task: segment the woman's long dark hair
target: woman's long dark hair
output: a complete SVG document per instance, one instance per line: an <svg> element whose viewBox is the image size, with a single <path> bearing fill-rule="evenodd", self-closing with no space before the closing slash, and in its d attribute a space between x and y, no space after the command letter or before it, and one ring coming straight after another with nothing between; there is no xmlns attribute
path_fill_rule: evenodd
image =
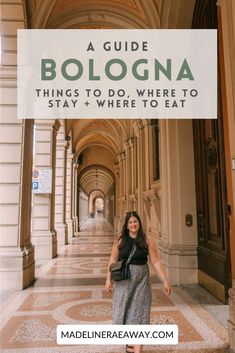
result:
<svg viewBox="0 0 235 353"><path fill-rule="evenodd" d="M129 231L127 227L128 225L129 220L131 217L135 217L139 222L140 227L136 238L136 243L137 247L142 248L147 248L146 236L145 235L143 228L142 223L138 214L136 211L134 211L126 213L125 221L123 227L122 232L120 237L121 241L118 248L120 249L125 246L127 239L128 234L129 236Z"/></svg>

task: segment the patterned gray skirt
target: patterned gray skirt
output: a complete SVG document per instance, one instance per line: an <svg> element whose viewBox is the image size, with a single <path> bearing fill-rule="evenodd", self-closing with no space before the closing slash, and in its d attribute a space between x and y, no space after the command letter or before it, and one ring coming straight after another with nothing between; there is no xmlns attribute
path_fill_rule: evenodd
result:
<svg viewBox="0 0 235 353"><path fill-rule="evenodd" d="M131 278L129 279L117 282L114 283L113 304L113 324L150 324L151 292L151 287L150 282L148 264L144 265L130 265Z"/></svg>

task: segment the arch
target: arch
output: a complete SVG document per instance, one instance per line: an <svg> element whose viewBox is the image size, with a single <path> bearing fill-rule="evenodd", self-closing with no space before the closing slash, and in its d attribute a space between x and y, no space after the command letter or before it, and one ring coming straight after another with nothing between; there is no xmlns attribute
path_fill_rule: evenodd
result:
<svg viewBox="0 0 235 353"><path fill-rule="evenodd" d="M98 189L95 189L91 191L89 195L90 198L92 196L97 197L95 196L100 197L104 198L104 194L102 190ZM93 195L94 193L95 195L96 196Z"/></svg>
<svg viewBox="0 0 235 353"><path fill-rule="evenodd" d="M110 149L110 146L102 144L103 143L97 143L93 142L95 143L88 143L81 148L81 149L76 152L76 158L85 150L89 147L102 147L106 149L111 152L114 157L115 157L116 159L117 155L111 147Z"/></svg>
<svg viewBox="0 0 235 353"><path fill-rule="evenodd" d="M89 197L89 213L94 213L94 202L97 197L101 197L104 201L105 196L102 190L94 190L90 192Z"/></svg>
<svg viewBox="0 0 235 353"><path fill-rule="evenodd" d="M125 120L111 120L93 119L91 120L85 119L81 120L77 120L71 123L71 128L75 131L74 136L74 146L72 146L78 150L82 147L83 141L87 141L88 137L93 138L97 137L101 135L107 139L108 145L110 145L116 150L120 151L122 146L122 139L125 141L128 135L126 125L127 124ZM120 137L123 135L123 138Z"/></svg>
<svg viewBox="0 0 235 353"><path fill-rule="evenodd" d="M92 13L89 11L85 11L81 12L78 10L74 12L75 10L67 11L52 19L47 21L46 28L55 28L82 29L94 28L119 29L123 29L125 28L130 29L137 28L141 29L141 28L145 29L149 28L149 24L145 22L141 19L136 17L129 14L117 13L111 11L107 11L107 7L102 8L104 9L93 10ZM93 11L97 12L94 15Z"/></svg>
<svg viewBox="0 0 235 353"><path fill-rule="evenodd" d="M105 196L115 182L115 177L112 171L106 167L105 167L101 165L90 165L81 171L78 176L79 183L84 192L88 195L90 195L92 191L97 190L101 190L104 196L105 198Z"/></svg>
<svg viewBox="0 0 235 353"><path fill-rule="evenodd" d="M93 1L73 0L75 1L61 1L53 6L51 9L50 14L45 24L47 28L102 28L151 28L152 23L148 19L148 14L153 12L152 9L147 9L148 7L138 0L133 0L125 1L115 0L111 2L107 0ZM148 3L154 4L154 0L149 0Z"/></svg>
<svg viewBox="0 0 235 353"><path fill-rule="evenodd" d="M95 135L91 133L77 142L74 149L75 149L76 156L77 156L86 149L91 146L101 146L105 148L110 151L115 159L116 159L117 155L117 152L114 151L120 151L120 146L118 146L115 142L115 140L111 140L109 144L109 137L110 136L106 135L104 140L102 139L101 141L100 135L105 136L102 134L98 135ZM96 141L93 140L96 139Z"/></svg>
<svg viewBox="0 0 235 353"><path fill-rule="evenodd" d="M94 169L87 172L81 177L80 178L80 183L87 194L89 194L91 189L94 188L99 188L106 194L107 192L113 184L113 180L110 175L101 170Z"/></svg>
<svg viewBox="0 0 235 353"><path fill-rule="evenodd" d="M115 182L115 178L116 179L114 174L110 169L103 165L98 164L94 164L94 165L87 166L86 168L79 172L78 177L79 177L87 170L95 168L96 169L102 169L109 173L112 177L114 182Z"/></svg>
<svg viewBox="0 0 235 353"><path fill-rule="evenodd" d="M107 0L100 0L99 2L91 0L87 1L83 0L63 0L59 1L55 0L44 0L39 2L39 6L33 6L29 1L29 16L28 20L30 24L31 28L160 28L161 20L161 15L162 1L158 2L154 0L130 0L126 1L118 0L114 0L111 2Z"/></svg>

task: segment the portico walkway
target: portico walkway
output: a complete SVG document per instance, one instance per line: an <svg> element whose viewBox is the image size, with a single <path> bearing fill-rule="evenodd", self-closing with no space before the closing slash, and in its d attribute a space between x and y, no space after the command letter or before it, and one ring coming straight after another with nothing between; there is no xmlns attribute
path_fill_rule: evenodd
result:
<svg viewBox="0 0 235 353"><path fill-rule="evenodd" d="M65 246L59 256L39 268L37 275L37 280L33 286L21 292L14 292L8 299L3 302L1 309L1 348L3 353L45 353L60 352L69 353L76 352L83 353L112 352L121 353L125 351L124 346L57 346L56 341L56 324L111 324L112 296L107 294L104 287L107 264L113 240L112 227L107 221L101 218L90 219L84 224L81 231L71 244ZM179 343L176 347L156 346L144 346L144 352L171 353L175 352L186 353L227 353L227 336L226 321L221 318L221 310L228 309L211 296L197 286L185 288L174 288L171 297L167 298L164 294L155 276L152 281L153 301L151 319L152 323L176 323L179 327ZM219 312L218 318L208 311L211 305L213 313ZM195 299L200 298L200 303Z"/></svg>

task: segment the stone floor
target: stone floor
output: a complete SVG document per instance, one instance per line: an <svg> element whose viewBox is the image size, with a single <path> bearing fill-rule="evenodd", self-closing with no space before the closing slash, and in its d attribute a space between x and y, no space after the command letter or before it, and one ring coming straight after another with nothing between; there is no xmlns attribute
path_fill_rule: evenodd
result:
<svg viewBox="0 0 235 353"><path fill-rule="evenodd" d="M50 353L54 352L69 353L77 352L82 353L115 353L124 353L126 347L122 346L56 346L56 324L111 324L112 296L105 292L104 287L107 265L113 239L112 228L109 223L101 218L88 220L72 243L66 246L60 251L59 256L36 269L36 275L37 279L34 285L20 292L4 292L1 296L1 318L0 322L1 336L1 353ZM164 346L144 346L144 353L156 352L161 353L225 353L229 352L227 345L227 326L228 310L227 306L223 305L199 286L174 287L172 294L168 299L162 290L162 286L151 271L153 301L152 305L151 318L151 323L176 323L179 328L179 343L176 347Z"/></svg>

